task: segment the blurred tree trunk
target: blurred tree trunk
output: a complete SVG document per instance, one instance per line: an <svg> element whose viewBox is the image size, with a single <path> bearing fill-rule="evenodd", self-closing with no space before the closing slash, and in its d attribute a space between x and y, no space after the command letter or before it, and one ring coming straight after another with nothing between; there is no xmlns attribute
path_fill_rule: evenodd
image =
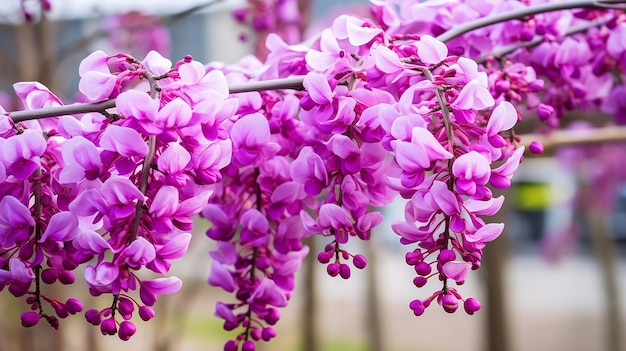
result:
<svg viewBox="0 0 626 351"><path fill-rule="evenodd" d="M485 329L484 327L486 344L485 350L492 351L510 351L509 322L506 299L506 290L505 273L508 260L509 251L506 230L505 226L505 231L494 241L488 244L484 250L482 261L482 268L485 272L486 282L486 292L485 307L487 315ZM490 222L506 222L510 209L505 200L505 204L497 214L490 218ZM494 197L500 195L494 193Z"/></svg>
<svg viewBox="0 0 626 351"><path fill-rule="evenodd" d="M589 210L587 214L589 220L591 232L590 234L594 253L601 269L603 290L605 295L605 311L606 351L623 351L622 331L623 332L621 313L621 304L618 285L617 260L617 253L610 236L611 231L607 216L606 211Z"/></svg>
<svg viewBox="0 0 626 351"><path fill-rule="evenodd" d="M315 276L315 269L317 262L317 250L315 240L315 235L305 239L305 244L309 246L309 254L305 257L303 270L302 297L303 304L302 307L302 321L301 326L302 344L301 349L304 351L320 351L319 341L320 339L317 325L317 304L318 304L316 295L317 283Z"/></svg>
<svg viewBox="0 0 626 351"><path fill-rule="evenodd" d="M377 275L377 264L376 251L374 247L373 239L363 242L365 247L365 255L368 259L368 263L365 269L366 279L366 297L365 301L366 305L366 329L368 340L369 351L384 351L381 325L380 304Z"/></svg>

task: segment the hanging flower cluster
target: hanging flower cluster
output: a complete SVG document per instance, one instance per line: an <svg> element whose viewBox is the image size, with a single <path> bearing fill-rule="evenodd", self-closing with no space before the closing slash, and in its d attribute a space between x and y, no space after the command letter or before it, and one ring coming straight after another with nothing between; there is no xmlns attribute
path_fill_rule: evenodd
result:
<svg viewBox="0 0 626 351"><path fill-rule="evenodd" d="M44 318L57 329L57 317L64 318L81 310L82 306L76 298L61 302L43 294L42 284L71 284L75 280L72 270L86 263L84 276L92 296L111 295L113 300L109 308L86 311L87 321L99 326L103 334L117 334L125 341L135 333L135 327L130 319L137 308L141 319L147 320L155 316L151 308L158 295L176 292L182 283L176 276L148 279L137 272L145 268L161 276L167 275L171 260L185 255L191 236L192 216L199 214L212 193L208 187L221 179L220 170L231 161L231 141L226 135L219 135L215 119L229 117L237 107L237 101L229 98L226 80L220 71L206 72L203 65L187 57L172 68L170 61L153 51L141 62L125 55L110 56L98 50L85 59L80 66L80 90L90 101L116 97L117 109L115 113L62 116L54 119L13 124L7 115L3 116L1 175L3 217L1 221L3 284L16 297L24 296L34 311L22 315L23 324L29 326ZM39 83L17 83L14 88L28 110L62 105L61 101ZM47 313L46 304L54 309L55 315Z"/></svg>

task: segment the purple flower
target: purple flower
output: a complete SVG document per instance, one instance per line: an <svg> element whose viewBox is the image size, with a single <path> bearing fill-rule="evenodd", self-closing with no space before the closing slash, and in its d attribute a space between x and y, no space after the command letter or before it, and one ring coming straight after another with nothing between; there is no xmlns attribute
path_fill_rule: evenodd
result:
<svg viewBox="0 0 626 351"><path fill-rule="evenodd" d="M255 310L265 309L266 305L277 307L283 307L287 306L287 298L284 292L279 288L276 285L271 279L266 278L262 278L252 294L247 301L251 306Z"/></svg>
<svg viewBox="0 0 626 351"><path fill-rule="evenodd" d="M99 152L94 144L82 136L75 136L64 143L62 149L62 153L63 159L66 164L62 169L59 175L59 181L63 184L77 183L83 179L94 180L100 175L102 164Z"/></svg>
<svg viewBox="0 0 626 351"><path fill-rule="evenodd" d="M111 125L106 128L101 137L100 141L100 145L103 149L116 152L125 157L130 157L134 156L145 157L148 152L148 146L140 134L136 130L121 126Z"/></svg>
<svg viewBox="0 0 626 351"><path fill-rule="evenodd" d="M102 51L99 50L94 52L81 61L79 68L79 74L81 78L79 82L79 89L90 101L98 101L103 100L111 96L116 86L117 80L116 76L110 73L108 65L109 56Z"/></svg>
<svg viewBox="0 0 626 351"><path fill-rule="evenodd" d="M324 163L320 156L314 152L312 148L308 146L304 146L301 150L297 158L290 164L290 174L293 180L302 184L304 184L304 189L308 196L317 196L328 184L328 174Z"/></svg>
<svg viewBox="0 0 626 351"><path fill-rule="evenodd" d="M17 244L22 244L27 240L30 234L30 228L35 226L35 222L31 215L30 210L13 196L7 195L0 200L0 243L4 249L8 249L12 248Z"/></svg>
<svg viewBox="0 0 626 351"><path fill-rule="evenodd" d="M448 55L448 49L445 44L428 34L423 34L425 35L421 35L420 40L415 43L418 49L418 54L421 61L427 64L436 64L444 60Z"/></svg>
<svg viewBox="0 0 626 351"><path fill-rule="evenodd" d="M167 278L160 278L149 280L145 280L141 281L140 293L140 297L143 303L148 306L152 306L156 301L156 295L163 294L169 294L177 292L182 287L182 282L179 278L175 277L169 277Z"/></svg>
<svg viewBox="0 0 626 351"><path fill-rule="evenodd" d="M213 286L220 287L226 291L231 292L235 291L236 286L232 273L221 264L217 260L212 262L208 281L209 285Z"/></svg>
<svg viewBox="0 0 626 351"><path fill-rule="evenodd" d="M257 247L266 246L269 241L269 223L266 217L262 213L255 209L250 209L243 213L240 219L240 223L243 227L240 233L242 244L250 244Z"/></svg>
<svg viewBox="0 0 626 351"><path fill-rule="evenodd" d="M156 251L153 244L152 245L149 241L142 237L138 237L129 245L122 251L117 261L119 263L126 263L130 267L134 269L138 269L152 261L156 258Z"/></svg>
<svg viewBox="0 0 626 351"><path fill-rule="evenodd" d="M355 235L354 226L354 221L352 217L345 208L335 205L337 204L328 203L321 206L319 212L318 219L314 220L305 210L300 213L300 217L306 230L314 234L333 235L338 243L345 243L348 241L349 235Z"/></svg>
<svg viewBox="0 0 626 351"><path fill-rule="evenodd" d="M40 158L44 153L47 147L46 142L41 133L34 130L28 129L22 133L6 139L1 145L2 159L7 167L5 172L12 175L18 180L24 180L31 176L36 169L40 166Z"/></svg>
<svg viewBox="0 0 626 351"><path fill-rule="evenodd" d="M471 151L455 159L453 166L453 174L457 179L456 183L459 193L471 196L475 195L477 191L477 187L486 185L489 180L491 169L488 160L481 154L475 151Z"/></svg>
<svg viewBox="0 0 626 351"><path fill-rule="evenodd" d="M457 97L450 106L454 109L465 110L481 110L493 106L495 102L493 97L484 83L482 83L479 79L475 78L465 85Z"/></svg>
<svg viewBox="0 0 626 351"><path fill-rule="evenodd" d="M78 234L78 218L70 212L64 211L63 212L59 212L53 215L49 221L48 225L42 236L38 241L40 244L47 241L60 243L72 241Z"/></svg>

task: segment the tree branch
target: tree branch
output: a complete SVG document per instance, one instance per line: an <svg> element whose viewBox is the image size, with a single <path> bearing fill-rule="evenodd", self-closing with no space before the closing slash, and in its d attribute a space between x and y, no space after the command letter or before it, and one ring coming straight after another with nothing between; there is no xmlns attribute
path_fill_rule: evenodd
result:
<svg viewBox="0 0 626 351"><path fill-rule="evenodd" d="M544 42L545 38L541 36L535 36L532 40L521 43L518 43L505 46L495 50L491 53L482 55L475 59L478 64L483 63L490 57L494 57L499 58L511 53L518 49L534 47ZM572 27L563 33L561 37L565 37L584 32L592 28L604 25L610 21L612 17L609 16L592 21L587 23L583 23Z"/></svg>
<svg viewBox="0 0 626 351"><path fill-rule="evenodd" d="M600 128L584 130L562 130L554 131L548 134L528 134L520 135L521 139L521 144L525 145L528 150L528 145L533 141L537 141L542 143L545 151L551 150L565 146L594 144L626 142L626 126L610 126Z"/></svg>
<svg viewBox="0 0 626 351"><path fill-rule="evenodd" d="M445 43L464 34L474 30L507 21L516 19L521 20L525 17L548 12L579 8L611 8L618 4L625 4L626 0L609 0L605 1L591 0L570 0L562 2L552 2L544 3L493 15L494 16L485 17L459 25L438 36L437 39Z"/></svg>
<svg viewBox="0 0 626 351"><path fill-rule="evenodd" d="M115 98L95 103L78 103L70 105L44 108L33 110L15 111L8 114L15 123L30 120L77 114L88 113L92 112L103 113L108 109L116 107L116 103ZM233 84L229 86L229 92L233 94L256 91L288 89L300 90L304 89L302 83L304 76L295 76L285 78L261 81L254 81L243 83Z"/></svg>

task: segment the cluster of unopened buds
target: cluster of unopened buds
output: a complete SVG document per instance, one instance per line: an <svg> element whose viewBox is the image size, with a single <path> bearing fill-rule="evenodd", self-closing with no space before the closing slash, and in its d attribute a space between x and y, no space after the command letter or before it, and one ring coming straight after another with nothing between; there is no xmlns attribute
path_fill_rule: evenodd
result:
<svg viewBox="0 0 626 351"><path fill-rule="evenodd" d="M177 277L167 277L171 261L184 255L191 239L192 217L198 214L212 224L205 234L216 242L208 282L232 294L234 300L217 302L214 315L224 320L224 328L239 333L223 347L227 351L254 351L256 341L273 339L280 308L286 306L295 286L294 277L308 251L302 239L316 234L328 239L322 252L315 253L330 275L349 279L353 268L364 269L368 263L364 255L346 250L349 240L368 240L384 216L374 208L385 206L399 194L406 200L404 219L391 225L403 244L410 248L404 259L417 272L413 282L419 289L432 280L442 285L425 298L412 300L408 306L418 316L435 301L447 312L456 312L461 302L469 315L480 309L480 302L459 292L470 271L480 268L483 248L503 232L503 223L486 223L483 218L497 214L505 198L492 195L492 189L508 188L525 151L512 129L523 115L516 107L523 103L551 126L556 124L561 108L590 103L620 112L615 103L604 103L578 89L583 60L572 53L584 51L579 42L557 42L555 18L532 18L513 30L503 24L481 33L494 40L483 48L474 47L475 32L445 43L436 36L457 25L451 12L474 8L474 2L443 1L411 4L406 15L400 16L391 2L374 5L374 21L342 15L308 47L287 45L278 35L267 36L268 62L248 57L235 66L217 64L205 66L188 57L174 64L152 51L141 61L124 54L109 55L97 50L79 65L80 88L89 110L71 110L40 83L19 83L14 86L27 111L65 109L51 118L18 122L13 114L0 114L0 285L17 297L24 297L32 310L21 315L24 327L37 324L42 318L57 329L59 319L83 310L81 302L72 298L62 302L45 294L44 284L74 284L74 269L84 265L84 278L92 295L111 297L110 307L85 311L87 322L99 326L102 333L128 340L136 331L133 314L145 321L153 318L157 295L176 292L182 284ZM510 44L531 42L539 35L552 35L556 54L538 66L539 50L530 62L502 60L484 55L488 50L503 50ZM558 96L548 92L549 103L539 103L545 81L558 68L572 93L557 106ZM594 36L598 40L619 41L624 30L620 14L608 32ZM469 12L477 18L506 11L507 7ZM257 79L275 79L272 88L254 86ZM615 45L609 45L610 60L622 60ZM599 14L579 15L580 21L597 21ZM598 70L594 82L602 81L606 72ZM533 143L530 151L541 152L541 145ZM407 30L422 28L418 35ZM294 85L293 74L302 78Z"/></svg>

